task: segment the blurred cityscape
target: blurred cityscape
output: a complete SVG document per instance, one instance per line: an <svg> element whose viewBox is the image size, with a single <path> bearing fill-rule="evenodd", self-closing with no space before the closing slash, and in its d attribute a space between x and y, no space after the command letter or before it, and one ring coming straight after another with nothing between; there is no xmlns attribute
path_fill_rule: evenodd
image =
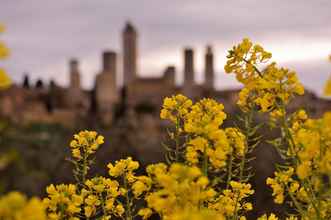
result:
<svg viewBox="0 0 331 220"><path fill-rule="evenodd" d="M50 183L67 182L72 181L68 174L71 170L70 164L64 162L69 155L68 143L76 131L87 128L96 130L106 137L106 143L97 154L96 166L91 172L105 174L105 163L130 155L142 162L143 165L164 160L162 143L165 139L168 123L160 120L159 115L163 99L168 96L181 93L195 100L203 98L213 98L224 104L228 117L226 124L233 124L234 120L240 113L236 105L238 90L215 90L215 84L214 57L212 45L206 45L204 60L204 84L195 83L195 56L193 48L186 48L182 51L184 63L184 82L179 86L175 82L177 71L175 66L165 66L161 77L138 77L139 69L137 63L139 58L138 43L138 31L134 25L128 22L124 26L122 34L122 51L123 57L119 57L117 51L104 51L102 55L102 67L95 79L94 89L90 90L82 89L79 60L73 59L68 61L70 81L69 87L63 87L52 81L46 83L40 80L34 83L30 82L29 75L25 75L21 84L17 84L0 93L0 108L2 137L1 142L1 151L9 155L10 161L4 166L0 163L0 175L6 177L1 179L0 191L20 190L30 195L42 195L44 187ZM272 198L263 194L267 189L264 182L266 178L271 175L274 169L273 164L280 160L275 151L269 146L258 147L254 154L259 155L253 165L258 175L253 179L255 185L260 186L257 190L256 199L259 208L272 207ZM319 97L307 90L305 95L294 100L288 108L292 111L304 107L312 117L316 117L331 109L331 101ZM118 65L122 65L123 85L117 87ZM255 120L263 121L263 117Z"/></svg>

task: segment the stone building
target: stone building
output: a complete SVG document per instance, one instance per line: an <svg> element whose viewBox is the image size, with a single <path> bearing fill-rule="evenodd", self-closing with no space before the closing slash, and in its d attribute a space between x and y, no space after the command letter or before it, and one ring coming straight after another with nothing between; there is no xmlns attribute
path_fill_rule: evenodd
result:
<svg viewBox="0 0 331 220"><path fill-rule="evenodd" d="M119 102L119 94L118 89L116 84L117 66L116 53L112 51L107 51L103 53L103 68L101 72L96 76L95 87L96 96L97 112L100 119L104 124L111 124L114 112L114 108L115 104Z"/></svg>
<svg viewBox="0 0 331 220"><path fill-rule="evenodd" d="M77 109L78 111L88 106L88 102L87 101L84 97L83 91L81 87L81 82L79 68L79 63L76 59L72 59L69 64L69 75L70 73L69 83L68 94L71 94L67 96L66 95L67 103L68 107L72 109Z"/></svg>
<svg viewBox="0 0 331 220"><path fill-rule="evenodd" d="M209 44L206 49L205 58L205 69L204 67L205 79L204 88L207 90L214 90L214 81L215 77L214 66L214 60L212 48Z"/></svg>
<svg viewBox="0 0 331 220"><path fill-rule="evenodd" d="M137 36L138 38L137 32L134 27L130 22L127 22L125 26L122 35L123 45L123 83L125 87L130 85L135 79L137 75L137 60L138 56L137 47Z"/></svg>
<svg viewBox="0 0 331 220"><path fill-rule="evenodd" d="M118 72L118 54L114 51L105 51L102 55L102 68L96 76L94 89L90 91L82 89L81 82L81 77L78 60L72 59L69 63L69 86L66 88L56 85L53 80L47 88L40 79L35 87L29 86L29 80L26 75L22 86L15 85L5 91L0 91L0 115L20 123L43 122L71 125L87 120L80 119L93 118L107 125L112 125L114 117L125 116L124 112L129 111L131 115L137 113L141 110L147 110L158 115L164 98L174 94L181 93L193 99L198 99L204 97L212 97L223 103L228 112L235 112L238 90L216 91L214 85L215 75L213 50L209 44L206 48L204 59L204 75L205 80L203 84L197 84L195 80L195 63L194 50L187 46L183 51L183 67L184 82L178 86L175 81L178 72L175 66L166 67L160 77L139 77L139 73L143 73L138 64L138 31L129 21L125 26L122 33L122 47L121 60L122 72ZM314 108L310 110L318 115L330 108L330 101L321 99L308 92L304 97L296 99L292 106L298 107L308 102L314 104ZM123 73L123 88L117 84L118 75ZM118 115L118 111L123 112Z"/></svg>

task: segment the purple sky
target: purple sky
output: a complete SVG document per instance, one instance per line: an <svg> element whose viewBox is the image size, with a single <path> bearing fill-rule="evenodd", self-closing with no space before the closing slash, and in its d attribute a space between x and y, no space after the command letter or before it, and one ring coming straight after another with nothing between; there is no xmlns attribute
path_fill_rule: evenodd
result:
<svg viewBox="0 0 331 220"><path fill-rule="evenodd" d="M101 52L106 49L111 49L121 53L121 32L126 20L131 20L138 30L139 36L139 75L156 75L162 73L166 66L170 64L176 65L178 73L182 73L182 48L189 45L195 49L196 72L201 73L203 69L203 55L207 44L213 45L215 56L215 66L217 73L217 89L232 87L237 85L232 76L225 75L223 69L225 61L226 51L243 38L248 37L262 45L274 54L274 60L297 71L302 82L309 88L314 89L317 93L321 93L324 82L331 73L331 64L327 58L331 51L331 0L317 0L311 1L293 0L289 1L283 0L236 0L232 1L212 0L179 0L175 1L149 0L58 0L54 1L38 0L1 0L0 14L2 23L6 24L7 30L1 37L11 49L12 56L7 60L1 63L16 81L21 81L24 70L29 72L33 81L39 77L46 80L53 78L59 83L64 85L68 84L68 61L72 56L80 59L83 82L84 87L90 87L94 81L94 77L101 67ZM202 74L197 74L197 80L201 82Z"/></svg>

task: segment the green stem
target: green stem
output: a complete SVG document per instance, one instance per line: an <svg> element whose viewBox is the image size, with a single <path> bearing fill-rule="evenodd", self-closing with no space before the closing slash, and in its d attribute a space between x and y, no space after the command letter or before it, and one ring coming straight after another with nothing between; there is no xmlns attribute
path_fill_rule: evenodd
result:
<svg viewBox="0 0 331 220"><path fill-rule="evenodd" d="M175 140L175 162L179 162L179 139L178 141L179 137L179 122L178 117L176 123L175 138L174 136Z"/></svg>
<svg viewBox="0 0 331 220"><path fill-rule="evenodd" d="M126 201L125 219L128 220L132 220L131 206L130 204L131 202L129 196L129 190L127 181L126 176L125 174L123 177L124 187L126 191L125 197Z"/></svg>
<svg viewBox="0 0 331 220"><path fill-rule="evenodd" d="M102 193L99 193L99 197L101 198L101 203L103 214L104 215L105 215L106 217L107 213L105 206L105 201L102 195Z"/></svg>
<svg viewBox="0 0 331 220"><path fill-rule="evenodd" d="M240 167L239 180L240 184L243 181L244 171L246 159L246 154L248 150L249 145L248 142L250 135L251 126L250 126L252 122L253 111L251 109L249 113L250 114L245 114L244 131L245 132L243 132L246 138L245 139L245 151L242 159L240 163ZM239 196L237 192L236 197L234 216L233 220L237 220L238 216L238 210Z"/></svg>
<svg viewBox="0 0 331 220"><path fill-rule="evenodd" d="M256 65L250 63L248 60L244 59L242 60L247 64L248 64L252 65L254 69L258 74L262 79L263 77L262 73L256 66Z"/></svg>
<svg viewBox="0 0 331 220"><path fill-rule="evenodd" d="M228 174L226 186L226 189L228 189L230 185L230 182L232 178L232 172L233 160L233 156L231 152L230 157L230 159L228 169Z"/></svg>
<svg viewBox="0 0 331 220"><path fill-rule="evenodd" d="M313 207L315 210L316 211L318 220L322 218L321 217L320 211L316 205L316 203L318 203L317 199L312 188L311 184L309 180L305 180L307 181L304 181L304 187L306 191L310 193L311 196L308 196L308 199L309 197L311 204L312 202Z"/></svg>
<svg viewBox="0 0 331 220"><path fill-rule="evenodd" d="M208 157L206 152L206 148L204 151L203 162L202 170L204 175L207 177L208 177Z"/></svg>
<svg viewBox="0 0 331 220"><path fill-rule="evenodd" d="M305 215L305 213L300 204L295 197L290 191L287 185L285 185L286 191L290 193L289 194L296 208L302 217L306 216Z"/></svg>
<svg viewBox="0 0 331 220"><path fill-rule="evenodd" d="M289 145L291 155L295 155L295 151L296 147L294 139L291 133L287 122L286 111L284 103L282 102L281 104L281 108L284 113L282 119L282 129L284 130L285 134L285 138L287 141L288 147ZM305 181L304 180L303 185L304 189L312 195L310 196L309 197L311 202L317 214L317 218L320 219L321 219L320 214L320 212L317 206L316 205L316 196L313 191L309 182ZM299 205L299 204L295 198L291 193L289 193L291 198L295 204L298 209ZM295 166L298 166L299 160L296 156L292 158ZM301 207L300 206L301 211L299 211L301 215L303 211Z"/></svg>
<svg viewBox="0 0 331 220"><path fill-rule="evenodd" d="M251 111L250 109L249 114L245 114L244 130L245 140L245 151L242 159L240 164L240 168L239 181L241 182L243 178L245 165L246 161L246 155L248 151L249 145L249 141L251 128L253 113L252 109Z"/></svg>

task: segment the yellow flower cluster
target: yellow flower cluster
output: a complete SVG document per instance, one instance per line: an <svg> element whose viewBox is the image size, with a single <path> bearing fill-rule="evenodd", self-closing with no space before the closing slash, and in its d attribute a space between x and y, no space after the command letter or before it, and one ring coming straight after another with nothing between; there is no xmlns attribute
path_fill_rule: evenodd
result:
<svg viewBox="0 0 331 220"><path fill-rule="evenodd" d="M243 157L246 153L247 149L245 144L246 140L245 134L244 136L237 128L230 128L232 127L224 129L229 142L236 156L237 155L239 157Z"/></svg>
<svg viewBox="0 0 331 220"><path fill-rule="evenodd" d="M171 220L207 220L205 219L212 220L226 220L226 218L220 214L216 212L209 209L191 210L193 209L187 209L177 212L173 213L171 216Z"/></svg>
<svg viewBox="0 0 331 220"><path fill-rule="evenodd" d="M0 198L0 219L7 220L23 220L21 219L30 220L46 220L46 215L43 206L42 202L37 198L32 198L29 200L22 194L18 192L11 192L7 194Z"/></svg>
<svg viewBox="0 0 331 220"><path fill-rule="evenodd" d="M252 210L253 208L252 204L250 202L246 202L245 199L254 193L254 190L251 189L251 185L249 184L232 181L230 182L231 189L227 189L223 190L222 194L212 203L209 206L210 209L215 210L218 212L216 213L221 213L222 215L231 219L233 218L236 219L245 220L246 218L243 214L248 211Z"/></svg>
<svg viewBox="0 0 331 220"><path fill-rule="evenodd" d="M7 88L12 84L11 80L8 76L4 69L0 68L0 89L5 89Z"/></svg>
<svg viewBox="0 0 331 220"><path fill-rule="evenodd" d="M168 97L164 99L163 106L160 115L161 119L165 119L169 120L174 123L179 123L180 119L184 118L187 113L188 113L188 109L192 106L192 101L186 97L182 95L178 94L180 95L173 96L169 99Z"/></svg>
<svg viewBox="0 0 331 220"><path fill-rule="evenodd" d="M324 89L324 95L327 96L331 96L331 77L329 77L326 82ZM329 61L331 61L331 55L329 55Z"/></svg>
<svg viewBox="0 0 331 220"><path fill-rule="evenodd" d="M193 105L187 114L184 121L184 128L185 132L190 133L197 135L209 136L214 132L219 129L219 128L225 119L226 115L223 111L225 107L221 104L216 102L215 100L211 99L204 98Z"/></svg>
<svg viewBox="0 0 331 220"><path fill-rule="evenodd" d="M114 178L120 179L122 182L120 189L119 187L120 196L122 196L125 201L126 219L132 218L132 212L135 211L133 201L134 199L138 200L146 193L151 189L152 185L152 181L150 177L142 175L140 176L135 175L135 171L139 168L139 164L137 161L133 161L131 157L126 158L128 159L122 159L114 163L116 164L109 163L108 165L109 171L109 175ZM150 209L144 209L139 210L138 214L146 218L152 214Z"/></svg>
<svg viewBox="0 0 331 220"><path fill-rule="evenodd" d="M291 166L288 170L281 171L273 173L275 174L275 178L268 178L267 180L267 184L270 185L273 190L273 194L275 203L280 204L284 203L285 193L285 188L288 187L291 189L290 192L295 194L299 187L299 185L297 181L293 180L292 175L294 174L294 170Z"/></svg>
<svg viewBox="0 0 331 220"><path fill-rule="evenodd" d="M298 119L294 121L291 129L294 141L294 148L293 150L297 157L299 161L298 162L297 173L300 179L304 179L307 178L313 174L313 172L317 172L321 174L328 175L331 171L331 164L330 160L331 150L331 112L327 112L321 119L309 119L305 117L299 121Z"/></svg>
<svg viewBox="0 0 331 220"><path fill-rule="evenodd" d="M244 39L240 44L229 51L227 63L224 68L227 73L235 73L238 80L245 86L239 93L239 99L237 103L244 111L248 111L250 109L255 109L255 105L263 112L269 112L278 109L279 102L286 104L289 102L291 97L296 94L301 95L304 93L304 89L302 85L298 80L296 73L285 68L278 68L275 63L268 64L261 72L258 68L258 64L265 63L271 58L271 53L267 52L259 45L255 45L248 39Z"/></svg>
<svg viewBox="0 0 331 220"><path fill-rule="evenodd" d="M291 126L289 129L290 140L288 149L286 155L289 159L289 163L286 169L282 168L275 173L275 178L267 178L267 183L273 190L274 201L280 204L284 202L286 195L292 200L295 207L303 219L327 219L331 218L331 205L330 192L325 190L329 185L331 181L326 177L330 175L331 171L331 164L330 160L331 156L331 113L325 113L323 117L319 119L310 119L303 109L291 115Z"/></svg>
<svg viewBox="0 0 331 220"><path fill-rule="evenodd" d="M0 59L4 59L8 57L9 55L9 50L4 43L0 41ZM0 24L0 34L4 32L5 31L5 27L4 26Z"/></svg>
<svg viewBox="0 0 331 220"><path fill-rule="evenodd" d="M137 199L145 192L150 190L152 183L150 178L146 176L136 176L134 172L139 167L139 163L134 160L130 157L124 160L116 161L114 165L108 164L110 178L100 177L96 177L86 180L81 186L80 182L76 185L72 184L66 185L62 184L57 186L51 185L47 188L48 198L43 199L49 219L60 220L64 219L77 220L84 216L89 219L93 219L102 216L102 220L107 220L112 218L112 216L128 219L130 218L128 211L132 211L134 205L132 196ZM142 214L144 210L139 213Z"/></svg>
<svg viewBox="0 0 331 220"><path fill-rule="evenodd" d="M266 214L258 218L257 220L278 220L278 216L277 218L276 215L272 213L272 215L271 213L268 217Z"/></svg>
<svg viewBox="0 0 331 220"><path fill-rule="evenodd" d="M84 198L84 213L86 217L90 218L96 215L98 208L103 210L104 219L110 219L112 213L116 216L122 216L124 210L123 206L116 201L116 197L120 196L119 185L118 181L113 180L103 177L95 177L86 181L85 184L86 188L82 189L81 195L82 194Z"/></svg>
<svg viewBox="0 0 331 220"><path fill-rule="evenodd" d="M272 56L272 54L266 51L258 44L254 45L248 38L244 38L242 42L228 51L227 59L228 59L226 64L224 67L226 73L234 72L238 81L244 84L250 83L253 80L258 77L259 73L255 70L255 65L258 64L267 62Z"/></svg>
<svg viewBox="0 0 331 220"><path fill-rule="evenodd" d="M98 136L97 132L93 131L82 131L78 133L80 134L75 134L74 137L74 141L73 139L70 143L70 147L72 152L72 156L76 159L78 160L85 159L82 157L87 157L92 154L97 150L100 145L104 143L104 137L100 135Z"/></svg>
<svg viewBox="0 0 331 220"><path fill-rule="evenodd" d="M139 164L137 161L133 161L131 157L126 158L128 159L121 159L120 161L116 161L114 166L112 163L109 163L107 167L109 168L109 175L113 177L118 177L124 175L128 177L129 182L133 182L134 180L134 171L138 169L139 168Z"/></svg>
<svg viewBox="0 0 331 220"><path fill-rule="evenodd" d="M199 168L183 165L178 163L174 163L169 167L161 162L160 164L150 165L147 168L147 174L151 177L153 184L151 191L145 196L148 208L138 214L142 214L156 212L165 219L171 219L172 214L186 209L197 210L209 201L213 199L216 194L215 190L208 186L209 182L208 178L204 176ZM145 216L145 218L149 216Z"/></svg>
<svg viewBox="0 0 331 220"><path fill-rule="evenodd" d="M81 206L83 203L83 196L77 193L77 189L76 185L72 184L67 185L63 184L55 186L52 183L46 190L49 196L43 200L43 202L46 208L47 214L48 219L53 220L69 219L72 220L79 220L78 215L81 211Z"/></svg>
<svg viewBox="0 0 331 220"><path fill-rule="evenodd" d="M184 159L190 164L203 166L202 163L209 162L214 169L218 170L225 167L228 155L235 151L238 156L242 156L245 152L245 136L237 129L233 128L229 128L225 130L221 129L221 125L226 118L226 114L224 112L224 106L212 99L203 99L195 103L183 95L179 95L164 99L163 109L161 111L161 119L167 119L173 122L178 121L182 122L176 125L177 129L186 134L186 140L184 153L185 157ZM175 116L169 112L171 112L176 113ZM176 103L187 103L185 104L174 104ZM164 115L171 115L171 117L166 116Z"/></svg>
<svg viewBox="0 0 331 220"><path fill-rule="evenodd" d="M326 82L324 89L324 95L327 96L331 96L331 76Z"/></svg>
<svg viewBox="0 0 331 220"><path fill-rule="evenodd" d="M0 67L0 89L5 89L7 88L12 84L11 80L8 76L4 69ZM3 59L7 58L9 55L9 50L4 43L0 41L0 60ZM5 27L4 26L0 24L0 34L4 32L5 31Z"/></svg>
<svg viewBox="0 0 331 220"><path fill-rule="evenodd" d="M257 219L258 220L276 220L280 219L274 214L272 213L268 216L265 214ZM290 216L285 219L288 220L299 220L298 217L294 216L295 215L290 215Z"/></svg>
<svg viewBox="0 0 331 220"><path fill-rule="evenodd" d="M169 129L169 137L176 147L167 149L176 156L170 155L170 164L159 163L147 166L145 175L135 175L140 165L130 157L107 164L109 177L98 177L87 178L91 160L89 156L95 153L105 139L93 131L83 131L75 135L70 144L75 169L74 174L77 184L49 185L46 190L48 195L42 202L35 198L29 200L24 196L16 192L10 193L0 198L0 219L17 220L68 220L91 219L108 220L115 217L128 220L141 219L148 219L154 214L164 220L200 220L204 219L217 220L246 220L246 213L254 208L248 199L254 192L248 182L250 174L245 168L247 160L246 154L253 149L256 126L246 124L251 122L253 110L270 113L272 123L279 123L281 137L269 142L276 147L285 159L285 164L278 167L273 177L265 180L272 189L275 203L282 204L289 200L295 211L287 216L286 220L318 220L331 219L331 158L331 112L325 113L321 119L310 119L304 110L300 110L289 116L286 111L286 105L295 94L303 94L303 88L294 72L277 67L275 63L263 65L271 59L271 54L258 45L253 45L247 38L241 43L230 50L225 68L226 72L233 72L244 87L240 93L238 104L248 117L243 118L244 128L221 128L226 116L223 105L211 99L203 99L195 103L183 95L177 95L165 99L160 117L169 121L175 125L175 131ZM274 214L262 215L258 220L279 220ZM257 68L261 63L265 68L261 71Z"/></svg>
<svg viewBox="0 0 331 220"><path fill-rule="evenodd" d="M223 130L219 129L217 132L213 132L210 140L206 138L200 137L196 137L188 141L185 156L188 163L193 165L197 165L207 158L212 166L211 168L218 170L225 167L228 155L231 153L231 149L225 133Z"/></svg>

